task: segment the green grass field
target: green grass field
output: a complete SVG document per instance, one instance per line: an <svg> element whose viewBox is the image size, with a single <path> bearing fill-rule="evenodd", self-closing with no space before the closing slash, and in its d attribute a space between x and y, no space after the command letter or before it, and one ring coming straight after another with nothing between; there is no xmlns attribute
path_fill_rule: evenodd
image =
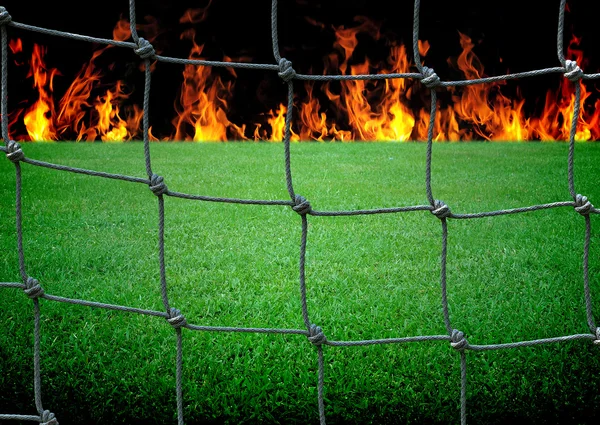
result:
<svg viewBox="0 0 600 425"><path fill-rule="evenodd" d="M493 344L588 332L584 305L582 263L584 220L571 207L473 220L448 220L448 295L452 326L465 332L470 344ZM162 311L157 248L157 199L145 185L50 170L23 164L23 230L27 270L49 294ZM445 333L440 300L441 225L430 212L344 217L309 217L306 269L309 315L330 340L355 340ZM298 279L300 217L288 207L208 203L166 197L166 271L171 305L180 309L192 325L303 328ZM163 319L40 300L42 321L42 378L44 407L55 413L61 424L175 424L175 334ZM184 411L187 424L228 423L318 423L316 349L302 336L184 331ZM329 424L407 423L446 424L459 422L460 356L445 341L362 347L325 347L325 408ZM536 423L596 424L600 413L600 347L585 339L566 343L489 352L468 352L467 414L471 424ZM432 192L459 214L569 200L566 143L468 143L433 145ZM425 204L425 143L309 143L291 145L294 188L318 210L357 209ZM282 144L257 143L197 144L151 144L153 168L173 191L215 196L287 200ZM0 413L35 414L33 395L33 303L18 289L0 287ZM22 149L29 158L78 167L145 177L142 143L120 144L25 144ZM14 204L15 176L13 163L0 160L0 282L19 281ZM581 144L575 149L575 182L577 191L600 205L600 144ZM596 317L600 321L600 226L597 215L591 217L590 280Z"/></svg>

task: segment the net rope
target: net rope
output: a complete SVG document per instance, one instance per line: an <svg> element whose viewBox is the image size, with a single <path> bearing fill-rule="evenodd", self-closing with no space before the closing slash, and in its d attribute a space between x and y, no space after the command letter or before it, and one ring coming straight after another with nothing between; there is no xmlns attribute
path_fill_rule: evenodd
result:
<svg viewBox="0 0 600 425"><path fill-rule="evenodd" d="M7 9L0 5L1 62L1 133L4 143L0 148L15 166L16 180L15 199L16 229L20 282L0 282L0 287L21 289L32 300L34 315L34 398L37 415L0 413L0 420L36 421L42 425L57 425L59 419L42 405L42 383L40 365L40 299L164 318L174 330L176 337L176 410L178 425L184 424L182 381L182 330L304 335L315 347L318 360L317 393L318 414L321 425L326 423L324 396L324 346L359 346L447 340L460 357L461 380L460 397L460 424L467 424L467 351L484 351L516 348L583 339L600 346L600 330L594 319L589 279L589 252L591 233L591 215L600 213L585 196L576 192L574 178L574 151L577 122L580 116L581 80L600 79L600 74L585 74L576 62L565 59L563 46L566 0L560 0L558 18L557 53L560 66L485 78L456 81L442 81L433 70L422 64L418 46L421 0L414 0L413 51L417 73L345 75L312 75L296 73L291 62L280 55L277 23L278 1L271 0L271 35L275 64L262 64L184 59L158 55L151 44L136 33L136 0L129 0L129 15L132 42L104 39L33 26L13 21ZM445 202L435 198L431 186L431 171L434 125L436 114L437 92L438 88L465 86L539 76L554 73L562 74L575 86L575 102L568 143L568 187L572 200L493 211L470 213L454 213ZM161 62L187 65L242 68L258 70L275 71L287 85L287 110L283 140L286 186L290 200L263 200L216 197L176 192L168 188L163 177L152 171L149 137L149 101L151 89L151 62ZM426 190L427 204L389 208L333 211L315 211L308 200L295 192L292 177L290 147L294 84L295 80L323 81L392 79L401 78L419 80L430 91L431 101L426 154ZM27 157L20 145L8 136L8 27L88 42L98 43L132 49L143 61L145 79L143 109L143 134L144 156L147 178L102 172L45 162ZM464 332L453 327L448 309L446 268L447 256L448 219L470 219L528 212L570 206L584 220L583 268L583 282L586 316L589 332L549 338L484 345L469 344ZM39 281L27 274L22 225L22 186L21 163L62 171L144 184L156 195L158 206L158 253L160 272L160 289L164 311L156 311L92 301L67 298L46 293ZM447 335L425 335L380 339L343 341L329 340L321 327L311 321L307 304L305 268L308 227L308 216L346 216L428 211L441 222L440 280L442 313ZM165 197L172 197L199 201L291 207L301 217L301 235L299 253L299 284L302 316L306 329L291 329L202 326L189 323L182 312L170 304L165 265L164 233L165 227Z"/></svg>

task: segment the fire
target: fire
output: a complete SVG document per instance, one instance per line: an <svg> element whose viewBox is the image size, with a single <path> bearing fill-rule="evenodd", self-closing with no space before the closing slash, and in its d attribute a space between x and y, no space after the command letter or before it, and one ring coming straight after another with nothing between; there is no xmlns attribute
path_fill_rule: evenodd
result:
<svg viewBox="0 0 600 425"><path fill-rule="evenodd" d="M213 141L225 141L229 139L228 129L235 140L246 140L245 127L239 127L228 120L226 113L228 106L228 97L232 90L234 85L231 81L227 82L223 81L220 76L214 74L210 67L190 65L186 65L183 72L183 83L178 101L175 105L177 116L173 121L175 129L174 140ZM181 39L190 39L193 44L189 59L202 59L201 55L204 45L199 45L194 41L195 32L191 30L183 33ZM188 129L192 129L193 134L190 139Z"/></svg>
<svg viewBox="0 0 600 425"><path fill-rule="evenodd" d="M285 133L285 119L287 112L287 108L285 105L281 104L276 112L270 111L267 121L271 128L271 135L268 141L275 142L279 142L283 140ZM291 129L291 141L299 141L300 137Z"/></svg>
<svg viewBox="0 0 600 425"><path fill-rule="evenodd" d="M382 80L354 80L319 83L305 82L303 86L296 82L295 87L303 90L295 96L291 140L382 141L425 140L430 118L427 92L418 81L403 79ZM61 97L55 97L54 78L61 75L58 70L47 66L44 61L46 48L34 44L27 77L32 78L38 99L28 108L11 114L9 124L11 132L19 125L25 128L28 140L127 141L141 138L142 109L131 101L129 88L123 80L112 83L106 89L105 75L97 64L99 57L111 47L97 50L79 72ZM505 81L439 90L438 111L435 118L433 136L435 141L484 140L568 140L575 104L574 85L561 77L559 89L547 91L541 112L533 113L518 88L507 95L502 91L511 89ZM175 115L172 119L172 135L161 136L162 140L212 141L245 140L282 141L284 136L287 107L283 104L265 113L257 113L256 123L235 124L232 120L232 100L237 76L234 69L187 65L183 68L181 88L174 103ZM356 17L354 26L331 27L335 37L332 52L324 58L323 74L353 75L375 73L383 74L413 72L415 68L404 45L386 41L390 53L385 61L376 61L372 58L355 56L361 35L369 35L372 40L381 42L383 38L378 24L364 17ZM577 126L576 141L600 140L600 100L581 83L581 115ZM457 58L448 58L448 64L468 79L487 77L484 67L475 52L476 45L467 35L458 32L462 52ZM193 28L182 32L180 39L191 41L190 59L202 59L204 45L197 43ZM189 9L180 19L181 24L197 24L207 19L209 2L205 9ZM584 70L586 65L578 37L573 37L567 48L567 57L576 61ZM154 18L146 17L146 24L138 25L148 40L154 41L162 32ZM113 39L123 41L131 38L128 21L120 20L114 28ZM21 39L9 40L9 48L16 57L24 54ZM430 47L428 41L419 41L420 54L424 59ZM325 30L325 24L309 21ZM150 140L159 140L150 132Z"/></svg>
<svg viewBox="0 0 600 425"><path fill-rule="evenodd" d="M325 83L323 90L329 102L328 113L324 112L311 83L305 83L307 97L299 105L298 128L302 140L370 140L389 141L420 140L426 139L430 116L428 105L415 112L409 105L416 82L402 79L367 82L360 80L342 82L338 90L334 90L331 83ZM574 101L574 91L571 82L562 81L559 93L548 92L546 106L539 119L526 116L525 101L517 88L516 94L508 97L503 94L501 89L507 82L482 84L450 89L452 104L444 106L439 105L434 124L434 141L480 140L502 141L511 140L530 140L537 137L542 140L568 140ZM373 63L367 59L359 65L350 65L349 62L358 44L358 33L369 33L376 41L380 36L377 27L367 20L358 19L359 25L353 28L337 27L334 46L338 52L326 57L326 73L334 73L339 69L343 74L347 71L353 75L377 72L382 73L408 73L413 64L409 61L405 46L391 44L387 66ZM475 46L471 39L459 32L459 40L463 51L457 58L447 60L450 65L461 71L466 80L486 77L483 65L473 50ZM576 135L576 140L590 140L599 136L598 125L600 114L595 108L592 116L586 116L586 103L591 94L582 84L581 108L584 112ZM574 37L566 53L582 64L582 54L573 48L581 41ZM426 41L419 41L421 57L425 57L430 46ZM347 123L349 130L338 131L334 121Z"/></svg>
<svg viewBox="0 0 600 425"><path fill-rule="evenodd" d="M139 127L143 115L140 109L134 106L134 113L129 115L127 121L123 120L120 115L119 103L119 99L128 97L122 90L122 83L118 82L113 92L109 89L104 97L99 97L94 105L99 117L98 123L96 127L102 141L118 142L120 141L131 140L131 135L135 133Z"/></svg>
<svg viewBox="0 0 600 425"><path fill-rule="evenodd" d="M333 89L331 83L324 84L324 90L335 117L344 116L348 120L349 130L338 129L334 119L329 118L321 109L320 101L314 93L311 83L305 83L307 98L300 104L300 132L302 140L322 140L326 138L343 141L356 140L402 141L409 140L415 124L413 113L407 105L411 92L406 90L407 82L403 79L376 80L375 81L353 80L341 82L339 90ZM351 75L366 74L378 69L380 65L371 63L367 58L362 64L348 65L358 44L357 34L367 32L376 40L380 38L379 28L375 23L363 17L356 18L359 25L353 28L339 27L335 28L336 41L333 47L337 49L337 54L331 54L326 59L326 71L339 70L344 74L349 70ZM404 46L391 45L387 68L380 73L397 73L408 72L410 64Z"/></svg>
<svg viewBox="0 0 600 425"><path fill-rule="evenodd" d="M53 87L53 78L58 73L56 69L47 69L43 61L43 57L45 53L45 48L35 44L31 61L28 77L32 77L34 81L34 86L38 91L38 99L26 112L24 118L24 124L31 140L42 141L52 141L57 139L56 133L53 120L54 112L54 105L51 94Z"/></svg>
<svg viewBox="0 0 600 425"><path fill-rule="evenodd" d="M185 65L183 73L183 81L179 97L174 105L177 115L172 121L175 131L171 139L178 140L209 141L226 141L232 138L236 140L249 140L245 135L246 125L238 126L229 120L225 111L229 109L228 102L234 87L234 81L226 81L210 67L190 65ZM211 0L205 8L188 9L180 19L180 23L198 24L207 18ZM201 60L204 46L196 43L194 29L189 29L182 33L180 39L192 41L192 47L189 55L189 59ZM234 70L228 69L233 78L237 77ZM231 61L226 56L223 61ZM257 127L255 134L259 131Z"/></svg>
<svg viewBox="0 0 600 425"><path fill-rule="evenodd" d="M503 95L500 89L505 83L496 83L483 85L467 86L461 92L455 91L453 97L453 105L441 111L441 116L446 118L440 121L436 119L435 132L446 137L441 140L470 140L482 138L486 140L531 140L535 138L543 141L560 140L568 140L574 111L575 97L573 84L562 77L558 92L547 91L544 107L538 117L527 117L524 110L525 100L518 89L515 96L509 98ZM600 101L596 100L594 108L588 108L591 94L587 89L581 82L580 106L582 111L575 138L578 141L597 140L600 136L600 112L597 107ZM474 45L469 37L459 33L462 51L455 64L468 79L485 77L483 66L473 51ZM582 51L577 49L582 40L574 35L567 49L567 57L586 67ZM466 122L472 130L460 130L455 122ZM449 126L454 129L455 134L447 134L443 128ZM422 138L425 133L420 132ZM450 65L455 63L449 60Z"/></svg>
<svg viewBox="0 0 600 425"><path fill-rule="evenodd" d="M268 122L272 129L270 141L279 141L283 140L285 128L285 117L287 112L287 108L283 105L280 105L279 109L274 113L270 111L270 117L268 118Z"/></svg>
<svg viewBox="0 0 600 425"><path fill-rule="evenodd" d="M135 104L124 119L120 115L121 105L129 96L124 92L124 82L118 81L102 95L97 95L95 101L91 101L93 91L97 89L103 75L96 65L96 59L112 46L95 51L88 63L83 66L57 103L52 95L54 77L60 74L57 69L47 67L44 61L46 49L40 45L34 44L28 77L33 78L33 85L38 91L38 100L25 111L19 109L16 113L17 117L23 113L23 123L30 141L54 141L65 137L79 141L93 141L99 139L103 141L118 141L133 140L140 132L140 125L143 114L140 108ZM124 20L119 20L113 32L113 39L122 41L130 37L129 24ZM23 51L21 39L9 42L12 53L16 54ZM14 117L9 125L16 123Z"/></svg>
<svg viewBox="0 0 600 425"><path fill-rule="evenodd" d="M403 141L409 139L415 122L411 110L401 102L401 97L404 92L405 81L401 79L378 80L373 90L379 89L381 93L381 103L373 105L369 100L367 87L368 83L363 80L356 80L343 84L340 96L329 99L334 102L338 100L337 108L347 114L354 138L360 140L378 140L382 141L395 140ZM361 65L351 65L351 75L369 73L369 63L367 61ZM405 46L399 46L403 50ZM394 70L391 72L403 72Z"/></svg>
<svg viewBox="0 0 600 425"><path fill-rule="evenodd" d="M535 118L535 132L541 141L565 140L569 138L575 103L573 84L562 81L558 93L548 91L545 98L544 108L539 118ZM600 99L596 100L593 108L586 108L592 93L587 90L585 84L580 85L581 90L580 107L582 112L579 119L575 138L577 141L600 140L600 109ZM574 36L567 49L567 56L578 63L585 67L586 63L582 51L577 48L582 40Z"/></svg>
<svg viewBox="0 0 600 425"><path fill-rule="evenodd" d="M516 99L509 99L501 93L500 88L504 83L479 84L464 87L461 91L456 90L452 97L454 105L449 107L445 115L452 115L452 110L457 116L451 119L457 122L462 121L471 124L473 132L462 133L469 140L477 138L482 138L486 140L528 140L530 131L529 122L524 116L523 112L524 100L519 97L517 92ZM456 66L464 74L466 79L476 79L485 77L484 67L473 51L474 45L471 38L459 32L461 46L463 50L456 61ZM449 65L454 65L453 61L449 60Z"/></svg>
<svg viewBox="0 0 600 425"><path fill-rule="evenodd" d="M93 125L88 129L83 120L86 116L86 112L91 107L89 99L92 89L100 82L101 74L94 65L94 61L99 55L97 51L88 64L83 67L72 82L59 102L60 108L57 117L58 124L57 127L59 134L74 134L76 142L83 140L90 141L95 140L97 133Z"/></svg>
<svg viewBox="0 0 600 425"><path fill-rule="evenodd" d="M14 40L9 40L8 46L12 53L14 54L19 53L23 51L22 40L20 39L12 39Z"/></svg>

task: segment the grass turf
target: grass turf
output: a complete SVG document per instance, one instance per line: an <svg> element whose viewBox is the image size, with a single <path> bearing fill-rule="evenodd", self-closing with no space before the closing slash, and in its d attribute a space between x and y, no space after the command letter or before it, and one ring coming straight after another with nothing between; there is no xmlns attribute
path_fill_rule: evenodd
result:
<svg viewBox="0 0 600 425"><path fill-rule="evenodd" d="M452 326L465 332L470 344L492 344L587 332L582 280L583 220L571 207L491 218L449 221L448 264L448 294ZM162 311L157 250L157 201L145 185L60 172L23 164L23 230L27 271L51 294ZM355 217L309 217L307 260L308 307L311 321L321 326L329 340L368 339L445 333L440 305L439 268L441 225L428 211ZM299 217L288 207L221 204L166 198L166 263L170 302L194 325L303 328L298 285ZM61 424L147 424L175 422L175 335L163 319L42 301L42 381L44 408L54 411ZM301 336L184 331L184 399L186 423L317 423L317 350ZM397 345L325 348L325 406L328 423L458 423L460 382L459 356L445 341ZM588 340L534 347L468 354L468 419L473 424L501 424L509 420L542 423L596 423L600 410L600 351ZM444 200L456 213L494 210L570 199L567 184L567 143L468 143L434 145L431 181L435 198ZM425 144L312 143L291 145L294 186L318 210L356 209L425 204ZM153 170L175 191L206 195L260 199L286 199L282 144L156 144L151 145ZM32 305L20 290L0 287L0 413L33 414ZM72 166L145 177L142 143L122 144L24 144L27 157ZM0 281L19 281L14 224L14 168L9 161L0 161L0 250ZM575 178L577 191L600 202L600 144L576 145ZM592 215L590 278L595 312L600 313L598 219Z"/></svg>

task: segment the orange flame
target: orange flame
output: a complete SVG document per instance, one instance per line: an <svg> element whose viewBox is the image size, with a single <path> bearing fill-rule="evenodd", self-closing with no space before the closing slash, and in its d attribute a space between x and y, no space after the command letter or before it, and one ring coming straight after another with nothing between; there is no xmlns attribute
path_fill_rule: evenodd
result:
<svg viewBox="0 0 600 425"><path fill-rule="evenodd" d="M180 19L179 22L184 23L196 24L205 21L208 15L209 7L211 6L212 0L209 0L208 4L204 8L188 9Z"/></svg>
<svg viewBox="0 0 600 425"><path fill-rule="evenodd" d="M178 115L172 122L176 130L174 140L190 140L187 131L191 128L193 132L192 141L228 141L228 130L232 133L232 137L243 140L247 140L244 134L246 127L240 127L229 121L225 112L228 107L228 98L233 88L233 82L224 82L219 75L212 75L212 68L204 66L186 65L183 72L184 79L179 98L179 103L174 104ZM195 30L188 30L182 34L182 39L190 39L193 44L189 59L202 59L201 55L204 45L199 45L194 41Z"/></svg>
<svg viewBox="0 0 600 425"><path fill-rule="evenodd" d="M90 107L89 99L91 91L100 80L102 74L94 67L94 60L99 56L101 52L95 52L89 63L85 65L75 78L64 94L59 103L60 107L57 119L58 124L57 127L60 134L70 133L76 135L76 141L84 140L89 141L95 140L97 133L93 127L87 129L83 121L87 111Z"/></svg>
<svg viewBox="0 0 600 425"><path fill-rule="evenodd" d="M47 49L35 44L34 47L28 77L33 77L34 85L38 92L38 101L27 110L23 119L30 141L45 141L58 140L63 134L78 141L93 141L99 138L103 141L120 141L131 140L139 134L142 112L136 105L130 108L125 118L121 117L119 105L129 97L124 91L124 83L118 80L112 89L108 89L103 96L97 96L93 104L90 99L94 90L101 81L102 73L96 66L96 59L113 46L108 46L94 52L89 62L83 66L58 102L58 114L55 110L55 102L52 96L54 75L60 75L56 69L47 69L43 59ZM113 31L113 39L123 41L131 36L128 22L122 19L116 25ZM9 43L14 54L23 48L20 39ZM89 125L85 121L85 117L89 117ZM147 24L145 28L150 28L153 24Z"/></svg>
<svg viewBox="0 0 600 425"><path fill-rule="evenodd" d="M58 139L56 133L53 120L54 114L54 104L50 93L53 91L53 77L59 72L55 69L47 69L43 61L43 57L45 53L45 49L38 45L34 45L33 53L30 65L30 70L27 77L33 77L34 82L34 86L38 91L38 99L26 112L24 118L24 123L28 134L31 140L42 141L53 141Z"/></svg>
<svg viewBox="0 0 600 425"><path fill-rule="evenodd" d="M334 93L330 88L330 84L326 84L325 91L328 98L337 111L347 117L350 128L350 134L345 133L340 134L343 139L391 141L400 141L409 140L415 123L413 113L407 105L411 95L411 90L406 90L407 84L406 79L388 79L369 82L362 80L350 80L342 83L340 93ZM351 75L367 74L378 68L367 59L360 65L348 65L358 43L357 33L364 31L370 33L375 40L380 38L378 26L366 18L359 18L360 25L354 28L336 27L336 41L334 45L343 57L341 64L337 65L338 61L336 56L330 55L325 63L340 69L344 74L349 66ZM391 45L387 68L380 73L399 73L408 72L410 64L404 46ZM327 121L325 117L321 117L320 124ZM373 102L373 98L377 98L378 102ZM331 129L336 128L330 123ZM302 120L305 125L307 120Z"/></svg>
<svg viewBox="0 0 600 425"><path fill-rule="evenodd" d="M425 94L420 82L404 79L358 80L323 83L318 91L310 81L304 84L305 96L295 104L291 137L292 141L307 140L359 140L398 141L426 139L430 116L426 95L420 105L413 98L413 89ZM95 62L109 47L96 51L89 62L85 64L57 103L53 98L53 80L59 70L46 67L44 60L45 48L34 45L28 77L32 77L39 99L25 111L20 111L29 139L50 141L65 138L78 140L126 141L141 137L142 114L140 106L123 107L129 96L122 81L118 81L98 95L102 74ZM450 103L446 106L442 89L435 119L433 136L435 141L483 140L568 140L575 103L574 85L562 78L558 90L548 90L541 113L532 116L518 87L515 94L507 97L501 92L506 82L448 88ZM173 134L163 140L217 141L238 140L252 140L246 134L246 124L238 125L231 121L230 112L236 73L229 68L230 77L222 75L219 68L191 65L184 68L180 94L175 102L176 115L172 120ZM377 62L368 57L353 57L361 39L358 34L368 34L375 42L382 39L379 25L364 17L356 17L354 27L333 27L335 35L334 52L326 56L324 74L342 73L346 75L404 73L414 68L405 46L390 42L387 61ZM598 140L600 136L600 100L592 97L597 94L581 84L581 115L577 123L576 140ZM448 59L448 63L469 79L486 77L484 66L475 53L475 43L467 36L458 32L462 51L457 58ZM278 141L283 140L287 107L282 103L277 109L267 112L260 121L251 124L254 129L253 140ZM210 1L204 9L189 9L180 19L180 23L193 24L205 21ZM197 44L194 29L187 29L180 38L192 41L189 59L202 59L204 44ZM585 69L583 53L578 47L582 41L574 36L567 49L567 55ZM139 25L147 39L154 40L161 32L155 19L146 16L147 25ZM122 18L114 28L113 39L123 41L131 38L129 23ZM9 40L9 47L14 55L23 50L21 40ZM419 50L422 57L426 56L430 47L428 41L419 41ZM324 24L306 19L324 29ZM14 114L8 126L14 125L16 119ZM150 140L159 140L150 131Z"/></svg>
<svg viewBox="0 0 600 425"><path fill-rule="evenodd" d="M122 92L122 83L118 81L114 91L108 90L104 98L98 98L95 104L95 108L98 113L99 119L96 127L99 132L101 140L115 142L130 140L139 127L141 119L143 115L140 108L134 107L134 113L129 115L127 121L122 119L120 115L119 100L129 97Z"/></svg>
<svg viewBox="0 0 600 425"><path fill-rule="evenodd" d="M406 81L402 79L394 79L369 82L362 80L341 81L339 89L332 87L337 85L330 82L324 83L323 92L329 102L330 117L322 109L320 100L314 93L313 86L309 81L305 85L307 99L299 104L299 132L302 140L323 140L327 138L344 141L357 140L409 140L415 123L412 112L406 103L410 96L410 91L406 91ZM381 37L378 24L364 17L358 17L354 20L359 23L356 27L347 28L343 26L334 27L336 38L334 45L338 53L327 56L325 62L325 73L341 71L345 75L349 69L351 75L366 74L378 68L378 64L373 64L367 59L360 65L348 65L358 44L358 34L365 32L369 34L376 40ZM392 73L407 72L409 65L404 46L392 45L388 68L381 73ZM350 130L340 129L336 123L342 116ZM317 21L308 21L315 25L321 25ZM379 98L376 102L372 100Z"/></svg>
<svg viewBox="0 0 600 425"><path fill-rule="evenodd" d="M543 141L564 140L569 140L571 126L575 105L575 91L573 83L562 80L558 92L553 94L550 90L546 94L544 108L539 118L534 119L536 135ZM600 100L596 100L593 108L585 108L592 93L587 90L586 85L579 83L581 88L580 107L581 112L577 125L575 140L579 141L598 140L600 136L600 112L598 108ZM580 38L574 36L567 49L567 57L575 61L585 68L586 62L583 56L583 52L577 48L581 42Z"/></svg>
<svg viewBox="0 0 600 425"><path fill-rule="evenodd" d="M15 54L19 53L23 51L22 40L20 39L12 39L10 40L9 41L8 46L12 53Z"/></svg>
<svg viewBox="0 0 600 425"><path fill-rule="evenodd" d="M279 142L284 139L285 131L285 121L287 112L287 108L285 105L281 104L276 112L270 111L267 121L271 128L271 135L268 141L275 142ZM300 137L291 129L290 141L299 141Z"/></svg>
<svg viewBox="0 0 600 425"><path fill-rule="evenodd" d="M462 121L472 125L472 130L461 135L468 140L475 139L474 131L478 137L487 140L527 140L530 134L529 121L524 116L523 110L524 100L519 98L518 93L516 101L505 97L501 92L499 87L505 83L499 83L479 84L464 87L460 90L455 89L453 97L454 106L449 106L443 115L447 118L455 113L457 117L451 117L450 121L458 122ZM448 60L449 64L456 67L464 73L466 79L477 79L486 77L483 65L473 51L474 44L468 36L459 33L461 46L463 50L456 61Z"/></svg>

